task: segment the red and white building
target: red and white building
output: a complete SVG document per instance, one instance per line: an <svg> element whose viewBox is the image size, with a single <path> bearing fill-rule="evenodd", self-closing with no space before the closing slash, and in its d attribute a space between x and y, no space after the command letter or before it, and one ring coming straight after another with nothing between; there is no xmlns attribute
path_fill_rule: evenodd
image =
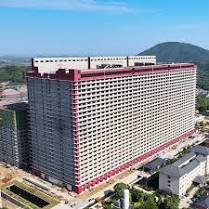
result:
<svg viewBox="0 0 209 209"><path fill-rule="evenodd" d="M59 69L55 72L47 73L41 72L34 66L32 71L27 73L28 91L29 96L31 128L32 169L33 173L52 182L65 186L79 193L105 180L179 141L184 139L194 133L195 109L196 66L192 64L173 64L169 65L161 65L119 68L114 69L74 70Z"/></svg>

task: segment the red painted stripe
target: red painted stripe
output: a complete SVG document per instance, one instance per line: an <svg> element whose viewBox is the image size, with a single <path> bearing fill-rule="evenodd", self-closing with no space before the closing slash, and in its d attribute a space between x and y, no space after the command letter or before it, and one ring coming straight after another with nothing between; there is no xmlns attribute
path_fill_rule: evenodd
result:
<svg viewBox="0 0 209 209"><path fill-rule="evenodd" d="M195 129L192 129L176 138L157 147L132 160L121 165L102 175L91 180L84 184L75 186L74 191L79 194L80 193L84 191L90 187L100 183L101 182L123 171L140 162L163 150L176 143L183 140L191 135L195 132Z"/></svg>
<svg viewBox="0 0 209 209"><path fill-rule="evenodd" d="M41 75L38 71L36 67L33 71L29 71L26 75L26 77L33 77L45 79L59 80L74 81L84 81L102 79L131 76L136 75L140 75L158 73L165 73L171 71L180 71L188 69L191 70L196 70L196 66L193 64L176 64L174 65L160 65L132 67L113 69L107 69L85 70L77 70L73 69L71 70L67 73L64 69L60 69L53 74L54 73L46 73L42 75Z"/></svg>
<svg viewBox="0 0 209 209"><path fill-rule="evenodd" d="M82 77L82 74L80 80L83 81L88 81L92 80L105 79L116 78L120 77L135 76L141 75L161 73L167 73L171 71L169 69L165 69L167 70L161 70L147 71L133 72L132 74L128 73L115 74L109 75L103 74L105 75L100 76L96 76ZM178 69L173 69L172 71L182 71L182 68L176 68ZM193 70L195 69L191 69L189 70Z"/></svg>
<svg viewBox="0 0 209 209"><path fill-rule="evenodd" d="M73 97L74 101L73 106L74 106L73 111L74 109L74 123L75 127L74 140L74 153L75 167L76 173L75 171L76 184L80 184L80 138L78 122L78 87L77 82L75 82L73 83L74 99Z"/></svg>

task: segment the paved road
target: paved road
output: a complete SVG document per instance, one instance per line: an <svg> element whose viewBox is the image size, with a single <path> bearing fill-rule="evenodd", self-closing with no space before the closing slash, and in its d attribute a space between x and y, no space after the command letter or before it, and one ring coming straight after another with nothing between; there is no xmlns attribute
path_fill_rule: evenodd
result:
<svg viewBox="0 0 209 209"><path fill-rule="evenodd" d="M188 196L183 198L184 199L181 199L179 208L181 209L184 208L188 208L192 202L191 200L197 191L198 191L199 187L195 187L190 191Z"/></svg>

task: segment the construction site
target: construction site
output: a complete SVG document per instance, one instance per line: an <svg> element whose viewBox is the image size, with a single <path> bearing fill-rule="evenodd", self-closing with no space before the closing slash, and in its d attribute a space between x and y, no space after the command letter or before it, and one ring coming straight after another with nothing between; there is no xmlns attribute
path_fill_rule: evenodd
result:
<svg viewBox="0 0 209 209"><path fill-rule="evenodd" d="M27 101L27 90L26 85L22 85L14 87L10 87L8 82L2 82L4 83L0 83L0 106L2 106L6 104L14 103L18 102Z"/></svg>
<svg viewBox="0 0 209 209"><path fill-rule="evenodd" d="M127 170L121 173L102 183L95 187L89 189L81 194L77 194L73 192L69 192L66 188L57 186L31 174L15 167L9 165L5 163L0 163L0 186L4 192L5 190L10 194L10 187L14 185L21 189L23 188L27 188L26 191L33 191L33 194L40 198L46 195L56 201L52 201L51 207L47 204L46 206L42 207L32 206L36 209L42 208L46 209L50 208L58 209L82 209L88 206L97 207L101 207L101 202L103 201L103 197L107 196L113 192L114 185L120 182L123 182L127 184L135 184L139 180L139 176L145 175L146 174L137 169L141 167L146 163L159 156L172 159L182 148L193 144L200 143L205 140L205 134L197 133L194 137L184 141L178 143L173 146L168 148L156 156L153 156L141 162L137 166ZM5 198L5 192L2 199L2 206L6 207L10 209L14 209L18 208L17 204L13 204L12 202Z"/></svg>
<svg viewBox="0 0 209 209"><path fill-rule="evenodd" d="M89 201L82 198L77 197L74 193L70 193L64 188L62 188L45 181L22 170L8 165L6 164L0 163L0 187L2 191L2 207L6 207L9 209L13 209L20 208L18 201L11 201L11 198L5 197L5 192L9 197L11 196L17 200L18 199L22 204L22 202L28 205L32 205L34 207L27 207L29 208L40 209L38 208L50 209L48 208L61 209L71 209L73 208L78 209L83 208L89 204ZM11 194L10 187L14 185L17 187L23 189L33 194L42 199L46 200L46 197L48 197L48 202L52 202L49 204L47 204L43 207L37 205L33 203L33 199L27 198L30 200L23 201L23 198L19 197L17 199L17 195ZM26 193L18 191L18 195ZM42 202L39 199L38 202Z"/></svg>

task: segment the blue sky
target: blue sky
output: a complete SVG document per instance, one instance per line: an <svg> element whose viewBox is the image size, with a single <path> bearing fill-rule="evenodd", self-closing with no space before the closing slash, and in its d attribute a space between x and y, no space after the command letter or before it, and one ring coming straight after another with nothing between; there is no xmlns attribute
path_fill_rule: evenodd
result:
<svg viewBox="0 0 209 209"><path fill-rule="evenodd" d="M196 44L209 49L209 0L123 0L58 0L0 0L0 55L16 55L23 56L46 55L112 55L117 54L122 55L135 54L156 44L167 41L178 41Z"/></svg>

